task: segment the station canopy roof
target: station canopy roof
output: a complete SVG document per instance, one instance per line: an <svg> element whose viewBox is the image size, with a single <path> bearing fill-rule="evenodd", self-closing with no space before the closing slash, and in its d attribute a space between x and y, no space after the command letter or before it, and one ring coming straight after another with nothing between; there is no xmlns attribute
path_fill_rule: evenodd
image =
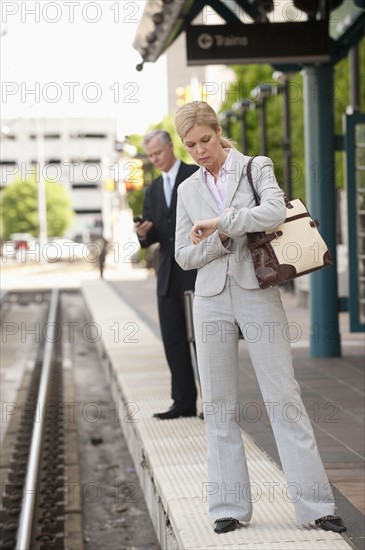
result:
<svg viewBox="0 0 365 550"><path fill-rule="evenodd" d="M364 35L365 13L365 0L173 0L148 0L134 39L133 47L141 54L142 62L136 69L141 71L145 62L155 62L170 46L184 30L187 35L187 52L189 65L218 63L223 64L266 63L286 65L288 70L301 68L301 64L320 62L338 62ZM220 25L210 25L214 13Z"/></svg>

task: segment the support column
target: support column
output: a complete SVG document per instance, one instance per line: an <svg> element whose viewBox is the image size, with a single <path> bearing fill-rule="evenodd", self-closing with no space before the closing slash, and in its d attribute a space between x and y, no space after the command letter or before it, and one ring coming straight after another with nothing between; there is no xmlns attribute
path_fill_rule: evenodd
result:
<svg viewBox="0 0 365 550"><path fill-rule="evenodd" d="M333 65L327 64L323 65L306 67L304 71L304 95L306 183L307 203L312 216L319 219L320 223L319 229L331 252L333 259L333 266L316 272L310 275L310 316L311 322L310 345L310 357L335 357L341 355L341 349L338 318L336 231L336 193L335 170L334 135L334 111Z"/></svg>

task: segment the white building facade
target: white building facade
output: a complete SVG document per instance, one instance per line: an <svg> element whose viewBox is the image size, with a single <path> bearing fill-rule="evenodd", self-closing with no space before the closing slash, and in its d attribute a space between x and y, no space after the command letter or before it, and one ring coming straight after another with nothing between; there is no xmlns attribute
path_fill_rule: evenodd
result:
<svg viewBox="0 0 365 550"><path fill-rule="evenodd" d="M73 239L88 242L90 235L100 232L101 223L104 217L105 203L103 182L113 174L113 166L118 158L115 147L117 129L115 120L99 118L45 118L40 120L22 118L2 121L1 139L0 184L2 189L17 179L24 180L35 175L38 168L43 167L42 174L44 179L64 184L69 190L75 215L73 225L69 229L66 236Z"/></svg>

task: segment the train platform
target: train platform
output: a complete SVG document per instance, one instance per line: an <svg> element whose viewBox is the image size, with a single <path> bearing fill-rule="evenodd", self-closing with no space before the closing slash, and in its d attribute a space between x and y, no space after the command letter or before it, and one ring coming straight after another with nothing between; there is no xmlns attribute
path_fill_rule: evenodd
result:
<svg viewBox="0 0 365 550"><path fill-rule="evenodd" d="M313 524L298 526L282 472L270 424L244 342L239 342L240 370L239 374L241 425L250 473L254 512L252 522L231 533L216 535L207 511L206 479L205 428L203 420L197 417L163 421L152 418L153 413L170 407L170 377L163 350L157 317L155 277L143 277L136 272L136 277L120 280L116 277L104 280L93 279L81 281L81 289L96 331L96 342L118 407L119 417L159 541L162 549L231 549L264 550L275 549L322 550L355 548L364 549L364 334L349 333L347 313L341 313L342 358L308 358L309 333L311 329L308 310L299 304L296 296L289 292L281 292L288 317L296 375L302 389L302 396L312 422L321 455L335 493L337 513L345 519L348 530L342 535L317 529Z"/></svg>

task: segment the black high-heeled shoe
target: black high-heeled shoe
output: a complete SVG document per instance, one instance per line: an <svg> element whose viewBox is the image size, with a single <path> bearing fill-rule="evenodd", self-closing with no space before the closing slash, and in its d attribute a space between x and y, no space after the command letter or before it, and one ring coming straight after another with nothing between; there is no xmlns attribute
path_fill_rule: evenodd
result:
<svg viewBox="0 0 365 550"><path fill-rule="evenodd" d="M235 530L237 527L239 522L236 519L229 517L225 518L221 518L215 521L215 525L214 530L217 534L224 533Z"/></svg>
<svg viewBox="0 0 365 550"><path fill-rule="evenodd" d="M329 515L323 517L316 520L315 519L315 524L321 528L321 529L329 531L333 531L339 533L346 531L346 527L343 522L342 518L338 516L333 515Z"/></svg>

